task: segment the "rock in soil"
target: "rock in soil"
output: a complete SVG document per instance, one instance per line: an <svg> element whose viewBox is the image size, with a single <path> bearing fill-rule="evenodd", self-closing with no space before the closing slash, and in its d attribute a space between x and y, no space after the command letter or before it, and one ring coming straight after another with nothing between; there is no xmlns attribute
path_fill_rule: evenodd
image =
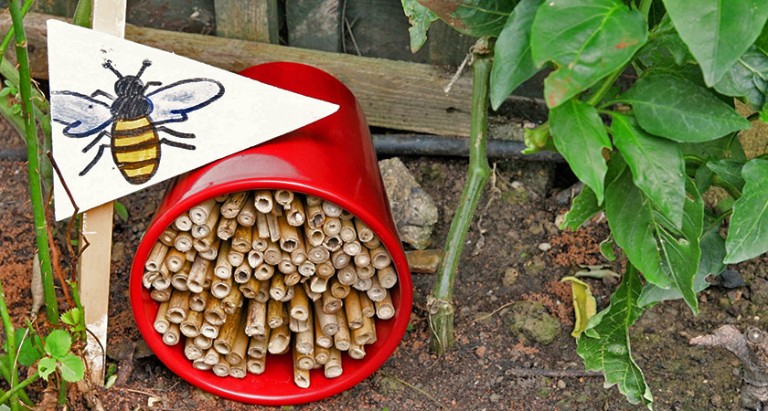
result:
<svg viewBox="0 0 768 411"><path fill-rule="evenodd" d="M416 249L425 249L430 245L433 228L438 219L438 210L431 196L423 189L400 159L396 157L380 161L379 165L395 223L401 240Z"/></svg>
<svg viewBox="0 0 768 411"><path fill-rule="evenodd" d="M521 335L530 340L545 345L552 343L559 334L561 329L561 325L557 319L549 314L544 306L538 302L528 301L519 301L511 306L506 318L506 322L511 329L512 333L516 335Z"/></svg>

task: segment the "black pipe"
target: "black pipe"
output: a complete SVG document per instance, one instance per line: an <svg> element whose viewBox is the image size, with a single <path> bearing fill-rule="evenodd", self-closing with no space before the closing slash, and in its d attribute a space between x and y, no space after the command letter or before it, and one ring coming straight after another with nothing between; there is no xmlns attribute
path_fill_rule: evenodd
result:
<svg viewBox="0 0 768 411"><path fill-rule="evenodd" d="M468 157L469 153L469 138L450 137L422 134L374 134L372 138L377 154L394 155ZM535 161L564 162L563 158L557 153L547 151L526 155L520 153L525 147L523 142L507 140L487 140L487 155L491 158Z"/></svg>

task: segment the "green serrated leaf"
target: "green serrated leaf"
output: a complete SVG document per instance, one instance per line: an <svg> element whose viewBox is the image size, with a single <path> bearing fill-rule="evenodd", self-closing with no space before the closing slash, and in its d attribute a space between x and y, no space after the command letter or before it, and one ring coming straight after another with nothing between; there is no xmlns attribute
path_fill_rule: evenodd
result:
<svg viewBox="0 0 768 411"><path fill-rule="evenodd" d="M551 108L556 107L595 84L602 78L623 67L647 40L647 29L645 20L640 12L630 9L619 0L550 0L538 9L532 28L531 41L533 61L540 67L548 61L554 62L557 69L546 78L544 94L547 105Z"/></svg>
<svg viewBox="0 0 768 411"><path fill-rule="evenodd" d="M62 377L66 382L76 382L80 380L84 377L85 367L81 358L71 353L59 359L59 364Z"/></svg>
<svg viewBox="0 0 768 411"><path fill-rule="evenodd" d="M62 322L68 325L72 326L81 322L82 320L82 313L79 308L75 307L61 314L60 318L61 318Z"/></svg>
<svg viewBox="0 0 768 411"><path fill-rule="evenodd" d="M63 330L52 330L45 339L45 350L47 354L54 358L60 358L64 356L69 352L71 345L71 337L69 333Z"/></svg>
<svg viewBox="0 0 768 411"><path fill-rule="evenodd" d="M607 170L606 160L603 156L603 150L612 148L611 142L602 120L595 108L576 99L572 99L550 111L550 128L555 146L567 161L576 176L594 191L598 204L602 203L604 195L604 181Z"/></svg>
<svg viewBox="0 0 768 411"><path fill-rule="evenodd" d="M539 71L532 59L530 43L530 32L537 9L544 0L522 0L515 8L509 17L494 46L494 62L492 67L490 97L492 106L495 111L511 93L521 84Z"/></svg>
<svg viewBox="0 0 768 411"><path fill-rule="evenodd" d="M584 359L585 369L603 371L605 378L605 386L618 385L619 390L624 394L629 402L633 404L643 404L652 410L653 396L645 381L642 371L637 365L632 357L629 335L629 329L644 310L637 305L637 299L640 293L642 285L637 271L630 265L620 285L611 297L611 302L608 308L602 311L598 323L591 321L588 329L577 342L577 353Z"/></svg>
<svg viewBox="0 0 768 411"><path fill-rule="evenodd" d="M744 53L724 76L714 87L719 93L729 96L745 98L747 103L755 110L760 110L765 104L767 100L768 90L768 54L764 51L756 47L752 47Z"/></svg>
<svg viewBox="0 0 768 411"><path fill-rule="evenodd" d="M749 128L751 124L732 108L717 98L708 90L690 81L677 76L666 74L654 74L642 78L628 91L623 95L622 100L632 105L639 125L649 133L679 142L704 142L722 137L732 132Z"/></svg>
<svg viewBox="0 0 768 411"><path fill-rule="evenodd" d="M410 24L409 32L410 36L410 46L412 53L418 52L427 40L427 32L431 24L440 18L437 15L427 8L422 5L416 0L402 0L402 7L406 16L408 17Z"/></svg>
<svg viewBox="0 0 768 411"><path fill-rule="evenodd" d="M700 65L707 85L714 86L758 37L768 18L768 3L761 0L728 1L724 0L662 0L676 29Z"/></svg>
<svg viewBox="0 0 768 411"><path fill-rule="evenodd" d="M53 373L56 369L56 365L57 363L56 359L49 357L44 357L38 361L37 365L38 371L41 377L45 380L47 380L49 375Z"/></svg>
<svg viewBox="0 0 768 411"><path fill-rule="evenodd" d="M603 208L598 204L596 195L594 193L588 186L584 186L579 194L573 199L571 208L566 214L563 222L560 227L562 230L568 228L575 231L591 217Z"/></svg>
<svg viewBox="0 0 768 411"><path fill-rule="evenodd" d="M632 172L634 183L667 218L677 227L681 225L685 192L685 166L681 150L678 145L672 142L649 135L637 128L632 118L618 114L613 114L612 129L614 137L614 143L624 157Z"/></svg>
<svg viewBox="0 0 768 411"><path fill-rule="evenodd" d="M742 196L734 203L733 212L726 241L727 254L724 263L733 264L756 257L768 251L768 185L766 181L768 174L768 160L754 159L746 163L742 170L742 175L745 181Z"/></svg>

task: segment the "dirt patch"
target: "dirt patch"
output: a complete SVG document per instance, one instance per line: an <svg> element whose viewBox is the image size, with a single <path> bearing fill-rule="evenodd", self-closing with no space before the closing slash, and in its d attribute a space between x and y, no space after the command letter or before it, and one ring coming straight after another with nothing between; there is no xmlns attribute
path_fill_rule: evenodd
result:
<svg viewBox="0 0 768 411"><path fill-rule="evenodd" d="M549 196L542 197L520 184L511 184L484 198L478 207L483 219L476 219L468 236L456 284L456 348L439 358L429 352L426 300L435 278L430 275L414 275L414 308L408 330L396 352L376 373L346 392L312 404L289 408L298 410L381 409L414 410L631 410L643 408L628 404L615 388L603 389L603 378L585 375L570 334L573 318L568 287L558 281L581 265L605 264L597 246L607 235L606 222L596 221L588 228L575 233L558 231L554 220L565 208ZM633 353L652 388L658 410L731 410L738 401L739 363L726 352L687 346L691 336L707 333L724 323L767 328L768 312L749 301L749 287L744 287L741 294L714 287L700 296L701 314L696 317L680 302L665 303L648 310L632 330ZM115 220L113 261L111 274L108 363L117 367L124 381L113 388L96 392L108 410L160 409L167 410L211 409L244 410L262 409L214 397L192 386L172 373L153 356L142 355L141 342L128 302L128 275L133 254L162 195L163 187L156 187L122 199L129 212L129 221ZM0 239L0 274L15 322L21 323L32 301L28 288L34 244L31 210L26 190L26 163L0 160ZM432 246L441 248L463 185L466 161L428 158L405 158L406 165L435 200L440 213ZM549 346L519 340L505 323L505 304L525 299L540 301L560 322L563 330ZM756 278L767 278L764 259L736 266L748 284ZM616 282L588 279L601 309L606 306ZM518 177L501 171L501 181L513 182ZM34 398L41 398L43 383L33 386ZM71 407L82 410L86 405L77 400ZM551 249L542 252L541 243L551 244Z"/></svg>

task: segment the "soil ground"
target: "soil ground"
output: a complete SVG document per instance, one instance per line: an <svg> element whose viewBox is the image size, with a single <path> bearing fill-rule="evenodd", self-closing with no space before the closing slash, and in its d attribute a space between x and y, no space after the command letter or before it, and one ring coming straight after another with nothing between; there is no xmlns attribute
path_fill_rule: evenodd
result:
<svg viewBox="0 0 768 411"><path fill-rule="evenodd" d="M495 189L487 191L467 239L456 283L456 347L440 358L429 352L426 300L434 280L434 275L414 274L414 308L409 329L397 350L381 368L352 389L323 401L280 409L315 410L637 410L644 407L630 405L615 387L604 389L602 377L586 375L570 334L573 321L570 289L557 282L583 264L604 264L597 247L607 234L606 222L597 221L575 233L558 230L554 219L569 208L555 199L558 188L533 189L516 164L499 164ZM713 287L700 295L701 314L695 317L681 302L662 303L647 311L631 331L633 353L653 391L656 410L737 410L740 381L738 360L723 350L688 346L689 337L710 332L727 322L742 329L751 324L765 329L768 318L765 307L750 300L750 286L732 290ZM241 404L215 397L192 386L172 373L152 355L136 349L135 359L125 359L135 345L143 345L131 313L128 297L128 277L134 251L162 195L162 186L121 199L130 214L127 221L115 219L109 326L108 363L116 366L122 381L110 389L97 389L95 393L107 410L255 410L272 408ZM31 306L29 284L34 246L32 214L27 192L27 173L25 162L0 159L0 275L14 321L22 324ZM433 158L403 158L405 163L435 200L441 215L433 237L433 247L441 249L464 179L466 160ZM560 333L551 345L541 345L514 334L505 320L508 303L525 299L540 301L561 322ZM767 261L759 260L735 267L749 285L765 284ZM616 282L587 279L602 309L606 306ZM82 396L71 394L71 409L87 409ZM38 382L30 389L37 400L42 399L44 383ZM541 243L553 246L541 252Z"/></svg>

